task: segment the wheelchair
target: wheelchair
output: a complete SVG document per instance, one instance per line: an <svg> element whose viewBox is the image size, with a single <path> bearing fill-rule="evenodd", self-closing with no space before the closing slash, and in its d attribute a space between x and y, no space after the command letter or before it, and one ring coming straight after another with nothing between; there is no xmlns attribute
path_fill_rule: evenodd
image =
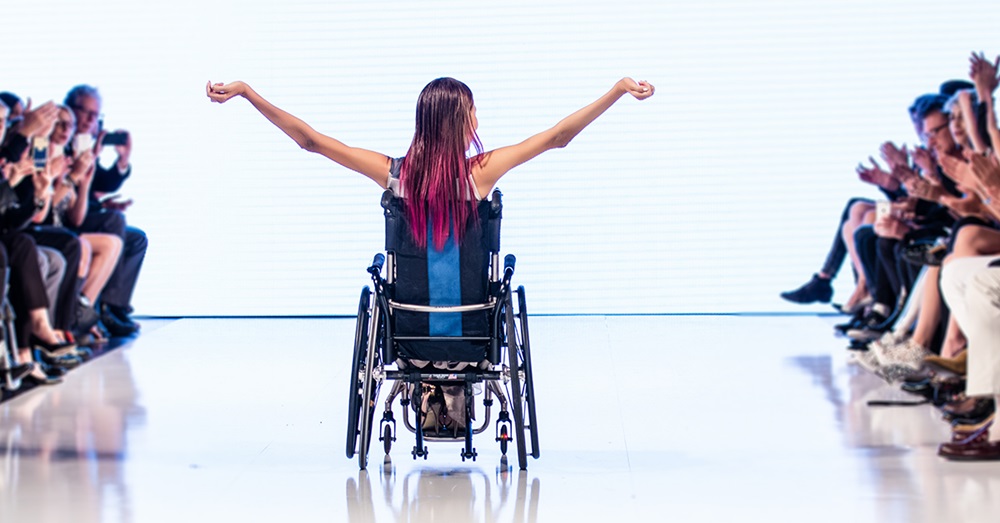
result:
<svg viewBox="0 0 1000 523"><path fill-rule="evenodd" d="M347 459L357 458L361 470L367 468L381 386L387 380L393 382L376 432L388 460L392 444L397 438L397 425L392 406L398 397L404 426L416 437L411 457L428 459L427 442L462 442L461 461L477 459L472 437L491 429L506 465L508 444L514 441L520 470L527 470L527 456L540 457L524 288L510 289L516 258L508 253L500 266L501 193L495 189L490 199L479 202L465 229L460 248L451 238L443 251L434 251L430 237L425 248L418 247L413 239L402 199L387 190L382 197L386 231L385 254L378 253L368 270L373 284L361 290L355 333L350 385L346 448ZM484 411L480 425L474 427L476 391L481 392ZM494 400L500 404L496 422L490 424ZM442 390L454 393L442 401Z"/></svg>
<svg viewBox="0 0 1000 523"><path fill-rule="evenodd" d="M4 392L12 393L20 388L22 379L29 374L32 368L30 364L19 364L16 354L17 348L17 338L14 324L15 316L13 309L7 296L7 291L9 287L9 270L5 267L0 267L0 375L0 399L6 399Z"/></svg>

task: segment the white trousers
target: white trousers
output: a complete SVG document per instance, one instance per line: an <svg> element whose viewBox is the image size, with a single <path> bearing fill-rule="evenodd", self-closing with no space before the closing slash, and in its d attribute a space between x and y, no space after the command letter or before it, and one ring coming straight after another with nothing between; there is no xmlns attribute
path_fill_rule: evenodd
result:
<svg viewBox="0 0 1000 523"><path fill-rule="evenodd" d="M968 342L968 367L966 393L971 396L1000 395L1000 267L988 267L990 263L1000 258L995 255L954 259L944 266L941 275L941 293Z"/></svg>

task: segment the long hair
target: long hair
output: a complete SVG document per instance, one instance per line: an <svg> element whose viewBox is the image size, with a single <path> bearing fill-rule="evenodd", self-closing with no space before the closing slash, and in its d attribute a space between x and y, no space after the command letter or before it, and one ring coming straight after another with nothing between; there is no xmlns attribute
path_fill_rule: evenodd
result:
<svg viewBox="0 0 1000 523"><path fill-rule="evenodd" d="M463 83L452 78L439 78L429 83L420 93L417 104L415 134L401 166L400 181L405 197L406 210L415 242L423 248L427 245L428 227L432 230L435 250L442 250L452 233L460 243L465 226L473 211L475 189L470 176L472 165L482 153L482 146L475 131L472 119L473 99L471 90ZM466 154L471 141L475 148L477 156L471 161Z"/></svg>

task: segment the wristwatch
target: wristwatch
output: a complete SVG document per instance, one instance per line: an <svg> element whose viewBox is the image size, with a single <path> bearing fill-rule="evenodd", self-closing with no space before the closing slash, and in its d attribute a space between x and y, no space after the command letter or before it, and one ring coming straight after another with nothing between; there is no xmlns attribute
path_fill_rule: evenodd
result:
<svg viewBox="0 0 1000 523"><path fill-rule="evenodd" d="M34 197L34 205L36 210L40 210L44 208L46 204L46 200L44 198L40 198L36 197L35 199Z"/></svg>

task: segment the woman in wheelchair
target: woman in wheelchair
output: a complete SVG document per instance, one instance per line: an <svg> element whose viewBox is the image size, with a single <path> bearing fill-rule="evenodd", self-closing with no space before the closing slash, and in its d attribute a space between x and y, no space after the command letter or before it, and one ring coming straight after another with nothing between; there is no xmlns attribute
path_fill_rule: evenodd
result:
<svg viewBox="0 0 1000 523"><path fill-rule="evenodd" d="M539 457L524 288L509 289L515 258L508 254L501 269L499 260L500 193L487 200L497 181L510 170L548 150L563 147L626 93L642 101L655 93L653 85L624 78L595 101L521 143L484 152L477 134L478 122L471 90L462 81L443 77L430 82L418 96L415 133L406 155L398 160L373 151L352 147L318 132L303 121L268 102L243 82L206 84L207 97L220 104L240 95L300 146L370 178L385 190L382 202L386 219L386 257L379 254L370 268L375 292L363 288L356 330L348 425L347 457L358 455L361 468L366 468L374 411L383 379L395 380L378 432L387 455L396 432L391 404L399 396L407 428L416 435L413 458L428 456L423 441L466 441L461 457L476 459L471 437L488 429L493 396L501 402L495 433L505 460L508 441L516 441L520 469L526 469L527 442L530 438L532 457ZM485 421L474 429L473 391L485 383ZM416 415L416 423L410 422L410 410Z"/></svg>

